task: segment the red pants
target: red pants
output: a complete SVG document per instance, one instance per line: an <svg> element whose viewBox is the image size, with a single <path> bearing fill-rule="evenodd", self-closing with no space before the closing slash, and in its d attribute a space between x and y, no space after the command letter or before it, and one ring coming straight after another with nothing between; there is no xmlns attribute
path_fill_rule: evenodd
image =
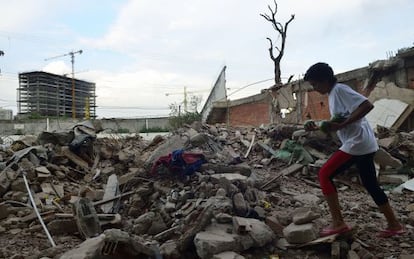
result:
<svg viewBox="0 0 414 259"><path fill-rule="evenodd" d="M373 160L375 153L366 154L366 155L355 156L346 153L340 150L336 151L322 167L319 172L319 179L321 188L324 195L326 196L336 192L336 189L332 181L333 177L342 172L351 166L351 165L356 164L357 168L358 168L362 183L371 196L374 200L377 205L382 205L389 201L388 200L387 197L382 189L379 185L377 181L376 175L376 171Z"/></svg>

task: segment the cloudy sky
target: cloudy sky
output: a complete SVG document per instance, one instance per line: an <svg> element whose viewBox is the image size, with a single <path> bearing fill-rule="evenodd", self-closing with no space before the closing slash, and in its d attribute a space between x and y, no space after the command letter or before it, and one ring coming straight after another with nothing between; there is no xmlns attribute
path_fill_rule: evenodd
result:
<svg viewBox="0 0 414 259"><path fill-rule="evenodd" d="M75 56L75 70L77 78L95 82L97 89L97 116L102 117L136 117L168 114L168 104L182 102L184 86L190 94L201 95L205 101L210 90L223 66L227 66L227 84L230 100L255 94L272 85L272 80L246 87L252 83L273 78L273 66L269 58L267 37L278 39L270 24L261 17L260 13L268 12L267 5L273 6L273 0L94 0L83 1L37 0L20 0L12 1L0 0L1 19L0 26L0 49L6 54L0 58L0 85L1 89L0 106L17 112L16 101L18 82L18 73L41 70L58 74L71 73L70 56L44 60L73 51L83 50L83 54ZM322 61L330 63L337 73L365 66L374 60L383 59L402 48L413 46L414 40L414 0L278 0L278 20L284 23L295 13L295 19L289 24L286 51L282 63L282 81L293 75L299 77L315 62Z"/></svg>

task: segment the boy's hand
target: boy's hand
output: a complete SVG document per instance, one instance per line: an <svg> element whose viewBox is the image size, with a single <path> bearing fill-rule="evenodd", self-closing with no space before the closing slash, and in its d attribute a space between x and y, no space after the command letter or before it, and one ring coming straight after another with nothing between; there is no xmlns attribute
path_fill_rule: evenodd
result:
<svg viewBox="0 0 414 259"><path fill-rule="evenodd" d="M307 131L315 131L319 129L319 128L314 121L310 120L306 121L304 125L304 129Z"/></svg>

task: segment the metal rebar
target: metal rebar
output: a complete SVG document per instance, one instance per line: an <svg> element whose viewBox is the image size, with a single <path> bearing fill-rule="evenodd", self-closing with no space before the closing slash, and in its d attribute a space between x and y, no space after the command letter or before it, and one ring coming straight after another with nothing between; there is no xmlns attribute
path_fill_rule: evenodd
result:
<svg viewBox="0 0 414 259"><path fill-rule="evenodd" d="M45 232L50 242L53 247L56 247L56 245L47 228L37 208L31 192L30 189L25 173L26 172L22 172L22 174L29 197L32 204L34 210Z"/></svg>

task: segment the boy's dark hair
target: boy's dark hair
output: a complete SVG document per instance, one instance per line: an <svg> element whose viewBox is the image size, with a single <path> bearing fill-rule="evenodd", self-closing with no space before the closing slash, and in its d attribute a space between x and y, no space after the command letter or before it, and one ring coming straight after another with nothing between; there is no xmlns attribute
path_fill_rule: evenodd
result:
<svg viewBox="0 0 414 259"><path fill-rule="evenodd" d="M324 82L326 81L333 84L337 83L337 79L334 75L334 73L331 67L326 63L319 62L311 66L307 71L304 78L305 81L308 81L312 80L318 82Z"/></svg>

